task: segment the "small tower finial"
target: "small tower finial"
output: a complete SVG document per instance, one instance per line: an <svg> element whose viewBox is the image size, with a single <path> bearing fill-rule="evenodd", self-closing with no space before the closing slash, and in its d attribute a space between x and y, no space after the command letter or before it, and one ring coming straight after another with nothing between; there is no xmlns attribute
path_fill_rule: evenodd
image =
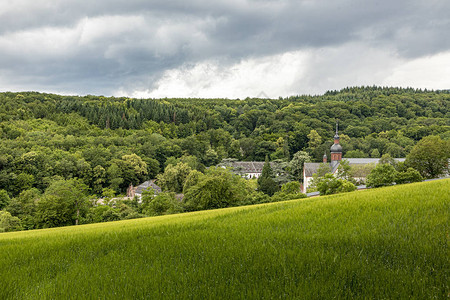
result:
<svg viewBox="0 0 450 300"><path fill-rule="evenodd" d="M338 121L336 121L336 132L334 138L335 140L335 144L336 142L339 138L338 129Z"/></svg>

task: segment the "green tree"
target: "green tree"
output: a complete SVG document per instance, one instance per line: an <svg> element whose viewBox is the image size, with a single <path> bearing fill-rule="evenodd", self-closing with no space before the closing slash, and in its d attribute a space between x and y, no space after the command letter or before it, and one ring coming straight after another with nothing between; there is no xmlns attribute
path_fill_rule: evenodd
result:
<svg viewBox="0 0 450 300"><path fill-rule="evenodd" d="M419 171L424 178L435 178L445 173L449 167L448 163L450 156L450 141L444 141L438 136L428 136L419 141L410 152L406 159L406 164L411 167Z"/></svg>
<svg viewBox="0 0 450 300"><path fill-rule="evenodd" d="M350 180L351 176L351 168L348 160L344 159L340 161L340 163L337 170L337 177L346 180Z"/></svg>
<svg viewBox="0 0 450 300"><path fill-rule="evenodd" d="M130 155L124 155L121 160L117 161L118 165L122 172L122 177L124 180L124 184L128 185L130 184L134 184L136 185L143 181L148 173L147 166L146 162L142 160L143 159L134 153Z"/></svg>
<svg viewBox="0 0 450 300"><path fill-rule="evenodd" d="M165 169L164 173L157 176L157 181L159 186L165 191L180 193L183 191L183 187L186 180L189 174L193 170L186 164L181 162L176 165L168 165Z"/></svg>
<svg viewBox="0 0 450 300"><path fill-rule="evenodd" d="M370 152L370 156L373 158L378 158L380 157L380 153L378 149L374 149Z"/></svg>
<svg viewBox="0 0 450 300"><path fill-rule="evenodd" d="M307 136L309 141L308 142L308 146L311 150L312 151L321 145L322 141L322 139L321 137L316 130L312 129L308 135Z"/></svg>
<svg viewBox="0 0 450 300"><path fill-rule="evenodd" d="M236 206L245 203L246 199L253 196L254 192L247 184L246 180L227 169L212 167L202 176L197 184L188 189L183 200L185 204L186 209L190 211L221 208L232 206Z"/></svg>
<svg viewBox="0 0 450 300"><path fill-rule="evenodd" d="M321 178L325 176L325 174L330 173L331 173L331 168L329 164L325 163L321 163L318 168L316 173L314 173L312 179L309 184L308 189L308 191L316 191L317 185L320 179Z"/></svg>
<svg viewBox="0 0 450 300"><path fill-rule="evenodd" d="M307 152L301 151L297 151L294 155L292 159L289 163L289 166L291 171L291 175L297 180L303 180L303 171L304 163L309 162L311 162L311 158Z"/></svg>
<svg viewBox="0 0 450 300"><path fill-rule="evenodd" d="M9 212L2 210L0 210L0 232L19 231L23 229L21 224L21 220L17 217L12 216Z"/></svg>
<svg viewBox="0 0 450 300"><path fill-rule="evenodd" d="M87 186L77 179L70 179L68 180L59 180L52 183L46 190L44 194L37 203L37 209L36 216L38 220L43 227L52 227L70 225L78 225L81 214L86 213L88 205L87 196Z"/></svg>
<svg viewBox="0 0 450 300"><path fill-rule="evenodd" d="M412 168L408 168L407 170L400 172L397 173L395 178L395 182L398 184L402 184L415 182L419 182L423 180L423 178L420 173L416 170Z"/></svg>
<svg viewBox="0 0 450 300"><path fill-rule="evenodd" d="M41 196L41 192L35 188L23 191L17 197L12 199L7 209L12 215L20 218L24 229L28 230L36 228L36 222L35 218L36 208L37 202Z"/></svg>
<svg viewBox="0 0 450 300"><path fill-rule="evenodd" d="M219 157L216 151L212 148L208 148L205 153L204 157L203 162L206 166L210 166L215 165L220 161Z"/></svg>
<svg viewBox="0 0 450 300"><path fill-rule="evenodd" d="M397 162L389 153L383 154L379 161L379 164L389 164L396 168L398 163Z"/></svg>
<svg viewBox="0 0 450 300"><path fill-rule="evenodd" d="M330 173L328 173L324 176L319 178L317 184L317 188L321 196L322 195L326 195L352 191L356 190L356 188L354 184L348 181L343 179L337 178Z"/></svg>
<svg viewBox="0 0 450 300"><path fill-rule="evenodd" d="M118 209L112 207L107 205L97 205L99 206L91 207L89 210L87 214L86 219L89 223L93 223L106 222L120 220L120 216L118 210Z"/></svg>
<svg viewBox="0 0 450 300"><path fill-rule="evenodd" d="M281 186L281 192L288 194L296 194L301 193L301 186L299 182L297 181L291 181L293 182L289 182Z"/></svg>
<svg viewBox="0 0 450 300"><path fill-rule="evenodd" d="M1 189L3 190L0 190L0 210L1 210L7 206L10 202L11 199L10 198L6 190Z"/></svg>
<svg viewBox="0 0 450 300"><path fill-rule="evenodd" d="M380 163L373 169L367 177L366 183L368 187L376 187L387 186L392 185L395 181L396 176L397 172L394 167L390 164L386 163L387 164L382 164Z"/></svg>
<svg viewBox="0 0 450 300"><path fill-rule="evenodd" d="M183 187L183 193L185 193L193 186L197 184L201 180L204 175L200 172L196 170L192 170L187 177Z"/></svg>
<svg viewBox="0 0 450 300"><path fill-rule="evenodd" d="M346 158L365 158L369 156L361 150L350 150L352 151L347 151L345 155L343 156Z"/></svg>
<svg viewBox="0 0 450 300"><path fill-rule="evenodd" d="M171 192L163 192L152 198L150 202L143 209L143 213L149 216L153 216L179 213L183 212L183 208L179 200L176 200L175 193Z"/></svg>
<svg viewBox="0 0 450 300"><path fill-rule="evenodd" d="M270 196L271 196L280 189L278 185L273 178L273 171L270 165L268 158L266 155L266 159L263 167L261 176L257 179L258 185L258 190Z"/></svg>

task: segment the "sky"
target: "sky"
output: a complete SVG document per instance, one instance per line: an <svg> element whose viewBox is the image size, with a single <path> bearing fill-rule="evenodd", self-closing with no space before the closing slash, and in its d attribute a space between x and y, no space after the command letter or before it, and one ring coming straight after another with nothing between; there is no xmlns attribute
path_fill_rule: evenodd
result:
<svg viewBox="0 0 450 300"><path fill-rule="evenodd" d="M338 90L348 86L377 85L450 90L450 1L442 0L188 0L0 0L0 91L34 91L75 95L96 95L144 98L183 97L222 98L242 98L266 95L271 98L307 94L322 94L328 90Z"/></svg>

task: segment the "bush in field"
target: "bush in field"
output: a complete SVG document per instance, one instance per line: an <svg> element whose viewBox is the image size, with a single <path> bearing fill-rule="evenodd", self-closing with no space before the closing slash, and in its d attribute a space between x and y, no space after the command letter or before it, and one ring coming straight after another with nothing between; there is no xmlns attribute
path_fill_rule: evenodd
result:
<svg viewBox="0 0 450 300"><path fill-rule="evenodd" d="M416 170L412 168L409 168L405 171L396 173L395 182L398 184L410 183L415 182L419 182L423 180L423 178L420 173Z"/></svg>
<svg viewBox="0 0 450 300"><path fill-rule="evenodd" d="M120 216L118 211L114 208L107 205L101 205L94 207L90 208L86 218L86 221L90 223L95 223L113 221L120 220Z"/></svg>
<svg viewBox="0 0 450 300"><path fill-rule="evenodd" d="M438 136L428 136L419 141L410 152L406 159L406 164L419 171L424 178L435 178L445 173L449 169L448 161L450 158L450 141L444 141Z"/></svg>
<svg viewBox="0 0 450 300"><path fill-rule="evenodd" d="M221 208L240 205L245 202L247 197L251 197L254 192L246 182L246 180L226 169L212 167L206 172L205 176L202 176L197 184L189 188L185 194L184 201L186 209L190 211L208 209Z"/></svg>
<svg viewBox="0 0 450 300"><path fill-rule="evenodd" d="M387 164L378 164L370 173L367 178L366 182L368 187L376 187L387 186L392 185L395 181L397 172L394 167L390 164L386 163Z"/></svg>
<svg viewBox="0 0 450 300"><path fill-rule="evenodd" d="M0 211L0 232L17 231L19 231L23 229L21 224L21 220L17 217L12 216L9 212L5 211L1 210L3 211Z"/></svg>
<svg viewBox="0 0 450 300"><path fill-rule="evenodd" d="M71 225L77 225L79 221L80 216L86 213L88 205L86 193L88 187L76 179L71 179L69 180L59 180L52 183L47 189L44 194L37 203L37 207L36 218L39 224L43 227L51 227Z"/></svg>
<svg viewBox="0 0 450 300"><path fill-rule="evenodd" d="M281 191L277 191L271 198L270 196L270 202L276 202L290 200L306 198L307 197L306 194L300 193L286 193Z"/></svg>
<svg viewBox="0 0 450 300"><path fill-rule="evenodd" d="M333 174L329 173L328 173L323 177L319 178L317 184L317 188L320 194L322 195L326 195L346 192L350 192L356 190L356 186L352 183L346 180L340 178L336 178Z"/></svg>
<svg viewBox="0 0 450 300"><path fill-rule="evenodd" d="M266 194L259 192L255 192L245 198L244 198L240 204L241 205L249 205L267 203L274 202L272 198L274 197L270 197Z"/></svg>
<svg viewBox="0 0 450 300"><path fill-rule="evenodd" d="M183 212L183 208L181 205L180 201L175 198L175 193L171 192L162 192L156 196L149 202L145 206L143 209L143 213L149 216L153 216L169 214L173 214Z"/></svg>
<svg viewBox="0 0 450 300"><path fill-rule="evenodd" d="M270 202L277 202L281 201L297 199L306 198L307 196L301 192L301 188L300 183L296 181L292 181L285 184L281 186L281 191L276 192L270 199Z"/></svg>

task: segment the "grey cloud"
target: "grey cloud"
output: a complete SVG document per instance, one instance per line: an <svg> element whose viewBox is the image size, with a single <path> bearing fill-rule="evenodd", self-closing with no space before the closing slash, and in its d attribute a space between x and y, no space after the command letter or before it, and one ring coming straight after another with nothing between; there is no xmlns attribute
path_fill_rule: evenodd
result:
<svg viewBox="0 0 450 300"><path fill-rule="evenodd" d="M108 94L120 87L131 89L137 86L151 87L164 71L189 63L194 63L215 58L226 64L231 64L247 58L269 55L302 49L314 49L338 47L347 43L362 42L375 47L383 47L405 58L412 58L441 52L450 49L450 40L446 38L450 25L448 14L450 3L444 0L428 1L400 1L312 0L297 1L225 0L218 1L202 0L184 1L106 0L86 1L72 0L56 1L46 0L15 0L0 9L0 71L10 79L4 84L28 86L44 89L49 86L89 93Z"/></svg>

